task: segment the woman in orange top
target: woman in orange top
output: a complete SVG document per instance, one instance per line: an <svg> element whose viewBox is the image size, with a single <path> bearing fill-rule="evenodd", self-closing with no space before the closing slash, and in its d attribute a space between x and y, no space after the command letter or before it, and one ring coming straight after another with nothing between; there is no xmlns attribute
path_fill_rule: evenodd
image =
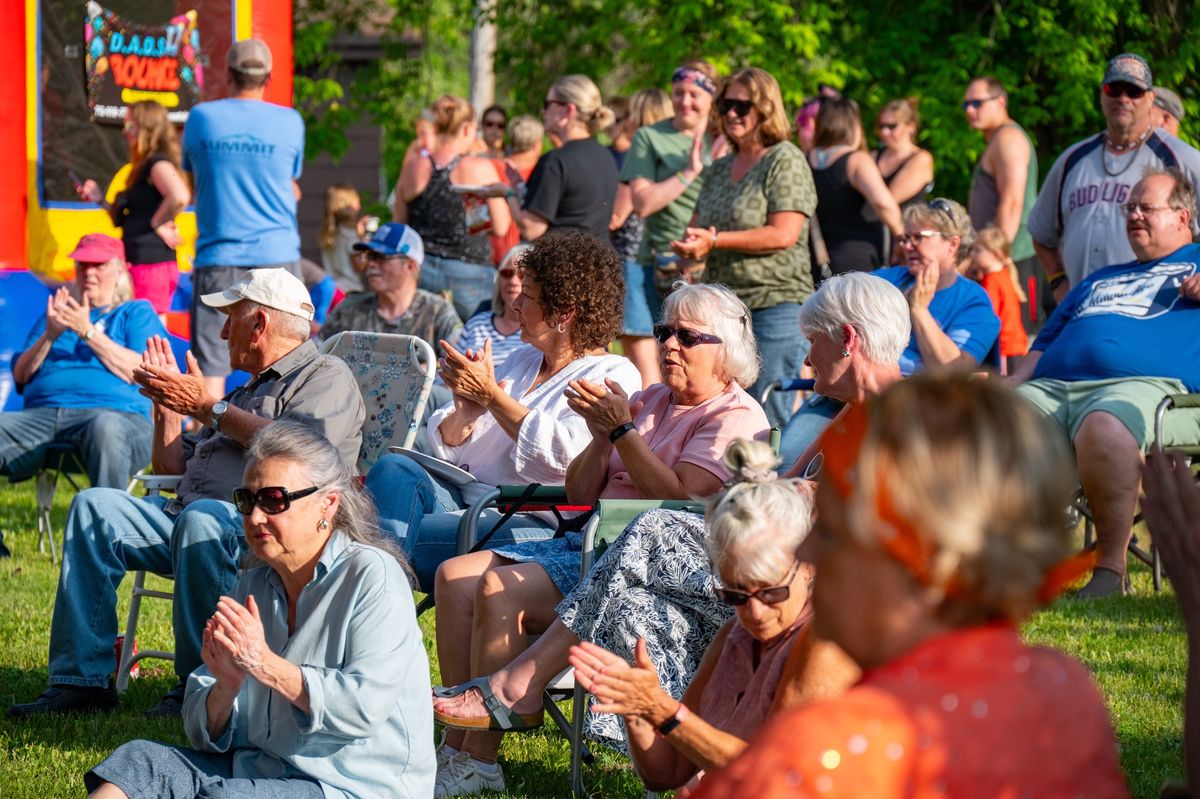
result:
<svg viewBox="0 0 1200 799"><path fill-rule="evenodd" d="M698 798L857 797L923 799L935 797L1086 796L1092 799L1129 796L1117 759L1116 744L1103 700L1085 668L1057 651L1024 645L1015 627L1088 567L1078 558L1063 562L1072 545L1061 516L1071 492L1072 469L1062 441L1031 408L995 381L920 374L896 384L834 423L823 437L824 462L818 492L814 633L836 643L865 670L862 682L841 697L778 715L738 760L703 782Z"/></svg>
<svg viewBox="0 0 1200 799"><path fill-rule="evenodd" d="M1011 244L1006 235L997 226L990 226L978 232L976 241L972 248L966 276L980 283L988 294L1001 325L998 342L1002 359L1002 372L1010 373L1029 350L1029 341L1021 317L1021 305L1027 298L1020 285L1019 273L1011 257Z"/></svg>

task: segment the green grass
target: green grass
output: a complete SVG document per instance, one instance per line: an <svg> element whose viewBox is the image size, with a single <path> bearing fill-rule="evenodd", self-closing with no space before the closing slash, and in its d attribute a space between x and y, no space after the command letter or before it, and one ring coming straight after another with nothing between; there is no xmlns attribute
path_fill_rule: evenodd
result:
<svg viewBox="0 0 1200 799"><path fill-rule="evenodd" d="M1057 647L1082 660L1092 670L1107 700L1120 741L1122 763L1135 797L1155 797L1164 781L1182 778L1181 738L1186 652L1183 628L1171 594L1154 594L1145 569L1134 573L1137 595L1093 602L1064 601L1035 617L1025 628L1030 641ZM146 720L141 714L174 684L170 663L146 660L116 713L106 716L41 718L15 723L0 715L0 795L7 799L42 799L83 795L81 775L121 743L138 736L185 744L178 720ZM0 487L0 526L14 557L0 560L0 705L29 700L45 688L49 627L58 571L37 549L32 483ZM564 738L548 727L539 733L507 737L501 756L512 797L567 796L569 751ZM600 750L597 765L586 769L586 780L594 795L608 797L640 797L640 784L622 757ZM164 601L146 600L138 637L140 647L171 649L169 608ZM60 539L71 491L65 488L56 498L53 520ZM436 677L432 614L426 614L421 623ZM128 598L128 585L122 588L118 618L124 620Z"/></svg>

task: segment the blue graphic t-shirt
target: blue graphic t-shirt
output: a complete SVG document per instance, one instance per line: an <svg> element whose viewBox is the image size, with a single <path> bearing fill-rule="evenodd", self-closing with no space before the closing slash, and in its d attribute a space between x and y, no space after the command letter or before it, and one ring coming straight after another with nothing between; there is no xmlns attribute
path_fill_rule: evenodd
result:
<svg viewBox="0 0 1200 799"><path fill-rule="evenodd" d="M304 157L304 124L299 114L292 109L260 101L230 98L198 104L190 112L182 140L182 167L193 176L198 232L194 266L257 266L298 261L301 253L292 180L300 176Z"/></svg>
<svg viewBox="0 0 1200 799"><path fill-rule="evenodd" d="M1032 375L1034 379L1042 377L1063 380L1096 380L1123 377L1157 377L1178 379L1192 392L1200 390L1200 304L1180 296L1180 283L1197 272L1200 245L1190 244L1157 261L1128 263L1097 270L1069 292L1042 330L1031 349L1043 352Z"/></svg>
<svg viewBox="0 0 1200 799"><path fill-rule="evenodd" d="M977 283L959 275L953 284L936 292L929 306L929 311L941 329L961 351L972 357L982 365L999 337L1000 321L985 290ZM914 284L915 280L904 265L876 269L871 273L906 291ZM899 362L902 375L909 376L923 367L923 361L914 332Z"/></svg>
<svg viewBox="0 0 1200 799"><path fill-rule="evenodd" d="M106 408L149 416L151 401L138 392L139 385L126 382L108 369L99 359L89 344L74 332L66 329L54 342L44 361L22 392L25 408ZM151 305L145 299L125 302L108 311L91 310L90 321L115 342L138 353L144 352L148 338L154 335L166 337L167 333ZM33 345L47 328L44 314L32 328L26 341L25 350Z"/></svg>

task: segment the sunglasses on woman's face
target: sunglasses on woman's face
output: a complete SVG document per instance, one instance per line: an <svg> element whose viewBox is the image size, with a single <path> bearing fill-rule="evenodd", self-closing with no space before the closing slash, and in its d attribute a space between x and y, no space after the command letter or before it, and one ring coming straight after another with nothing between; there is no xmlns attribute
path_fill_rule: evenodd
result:
<svg viewBox="0 0 1200 799"><path fill-rule="evenodd" d="M653 335L660 344L665 344L673 335L682 347L691 348L701 344L715 344L722 343L722 339L717 336L685 328L677 328L662 324L653 326Z"/></svg>
<svg viewBox="0 0 1200 799"><path fill-rule="evenodd" d="M313 486L299 491L291 492L284 487L278 486L259 488L256 492L244 487L236 488L233 493L233 503L240 514L247 516L251 514L256 505L262 509L265 514L273 515L285 512L290 508L291 502L313 494L319 490L319 486Z"/></svg>
<svg viewBox="0 0 1200 799"><path fill-rule="evenodd" d="M726 604L732 606L743 606L752 598L756 599L761 603L767 605L776 605L788 600L790 596L790 584L800 564L794 563L789 573L785 576L783 584L765 588L752 592L745 592L737 589L717 588L716 593L719 599Z"/></svg>
<svg viewBox="0 0 1200 799"><path fill-rule="evenodd" d="M718 108L721 115L728 115L732 110L737 118L747 117L753 108L753 104L751 100L738 100L727 98L722 98L718 104Z"/></svg>

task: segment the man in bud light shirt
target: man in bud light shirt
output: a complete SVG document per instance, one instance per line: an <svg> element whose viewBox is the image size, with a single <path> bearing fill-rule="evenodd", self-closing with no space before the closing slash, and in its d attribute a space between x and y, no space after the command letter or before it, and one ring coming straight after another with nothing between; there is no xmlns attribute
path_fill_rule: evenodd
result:
<svg viewBox="0 0 1200 799"><path fill-rule="evenodd" d="M1192 243L1192 227L1197 211L1196 189L1179 169L1150 170L1134 185L1124 206L1127 239L1137 260L1097 270L1073 287L1048 321L1012 378L1022 395L1066 430L1076 451L1080 480L1095 522L1099 559L1090 582L1076 596L1097 598L1126 590L1126 557L1138 494L1142 454L1153 437L1155 410L1164 396L1200 391L1200 244ZM1176 410L1165 416L1160 446L1200 441L1200 410Z"/></svg>
<svg viewBox="0 0 1200 799"><path fill-rule="evenodd" d="M263 101L265 89L271 77L272 55L266 44L256 38L236 42L228 52L226 64L232 95L225 99L201 103L191 110L182 139L182 167L192 175L198 231L191 309L192 350L206 378L210 395L224 395L224 378L230 373L227 347L220 337L223 315L199 302L200 296L225 289L253 268L281 267L300 277L300 243L295 210L300 191L295 182L301 173L304 154L304 126L300 115L294 110Z"/></svg>

